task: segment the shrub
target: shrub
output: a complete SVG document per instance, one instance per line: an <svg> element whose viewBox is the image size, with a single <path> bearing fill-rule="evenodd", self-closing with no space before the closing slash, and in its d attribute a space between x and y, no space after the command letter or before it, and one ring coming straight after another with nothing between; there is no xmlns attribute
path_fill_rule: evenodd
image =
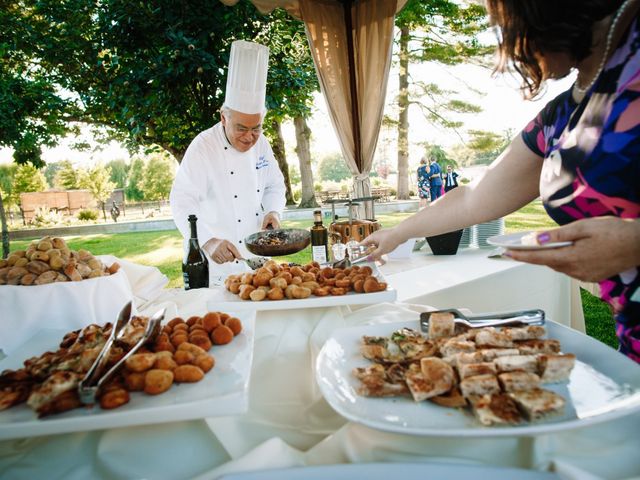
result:
<svg viewBox="0 0 640 480"><path fill-rule="evenodd" d="M98 218L99 213L95 210L87 209L83 210L80 210L77 215L78 219L82 221L96 221Z"/></svg>
<svg viewBox="0 0 640 480"><path fill-rule="evenodd" d="M59 224L63 223L63 214L57 211L51 210L45 206L41 206L36 208L34 213L34 217L31 223L37 227L47 226Z"/></svg>
<svg viewBox="0 0 640 480"><path fill-rule="evenodd" d="M295 202L299 202L301 198L301 186L294 186L296 187L292 187L292 193L293 199Z"/></svg>

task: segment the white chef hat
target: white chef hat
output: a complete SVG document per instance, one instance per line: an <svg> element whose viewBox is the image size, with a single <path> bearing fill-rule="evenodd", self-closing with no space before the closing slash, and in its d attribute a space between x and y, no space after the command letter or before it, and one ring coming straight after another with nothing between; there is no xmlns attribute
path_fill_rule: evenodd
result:
<svg viewBox="0 0 640 480"><path fill-rule="evenodd" d="M264 113L266 109L265 105L269 50L266 46L242 40L237 40L232 43L229 63L224 106L236 111L247 114Z"/></svg>

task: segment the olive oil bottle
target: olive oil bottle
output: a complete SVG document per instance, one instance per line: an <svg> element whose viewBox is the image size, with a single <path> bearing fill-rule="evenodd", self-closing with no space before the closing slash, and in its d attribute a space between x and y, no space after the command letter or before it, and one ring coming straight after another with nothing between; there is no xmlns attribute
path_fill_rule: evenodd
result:
<svg viewBox="0 0 640 480"><path fill-rule="evenodd" d="M327 229L323 224L321 210L314 210L314 224L311 229L312 259L320 264L325 264L329 261L328 248L328 233Z"/></svg>

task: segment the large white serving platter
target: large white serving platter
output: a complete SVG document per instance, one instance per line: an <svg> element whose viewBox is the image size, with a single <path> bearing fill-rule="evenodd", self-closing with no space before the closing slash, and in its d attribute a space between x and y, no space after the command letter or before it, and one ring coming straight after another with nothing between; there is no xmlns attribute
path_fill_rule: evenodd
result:
<svg viewBox="0 0 640 480"><path fill-rule="evenodd" d="M491 236L487 239L487 243L494 246L515 250L540 250L553 249L572 245L574 243L570 241L554 242L538 245L526 244L522 243L522 238L534 232L531 231L525 231L523 232L519 232L508 234Z"/></svg>
<svg viewBox="0 0 640 480"><path fill-rule="evenodd" d="M359 382L351 373L354 367L361 367L371 364L358 353L362 335L388 336L395 330L405 327L419 330L418 319L400 322L352 327L337 330L322 348L316 363L316 379L326 400L340 414L350 420L377 429L398 433L423 436L493 437L502 436L528 436L572 429L591 425L627 415L640 411L640 367L630 359L598 341L576 331L551 321L546 322L548 337L560 340L563 351L576 354L577 360L568 383L544 386L568 399L564 415L514 427L485 427L479 424L469 411L441 407L430 402L417 403L408 397L382 398L370 398L357 395L356 389Z"/></svg>
<svg viewBox="0 0 640 480"><path fill-rule="evenodd" d="M243 300L237 295L230 292L225 288L211 289L211 297L207 304L208 308L212 310L241 309L250 309L255 311L300 309L326 307L350 305L362 305L396 301L397 291L388 285L386 291L371 293L362 293L350 292L344 295L336 296L330 295L323 297L311 296L305 299L264 300L260 301ZM374 276L381 282L387 281L374 263L365 263L372 268Z"/></svg>
<svg viewBox="0 0 640 480"><path fill-rule="evenodd" d="M97 406L77 409L39 419L33 411L24 404L0 412L0 440L54 434L148 424L153 424L242 413L246 412L248 407L248 385L253 355L255 312L245 311L227 311L230 315L238 317L242 321L243 330L230 344L214 347L209 351L216 359L215 367L199 382L191 384L175 384L165 393L154 396L132 391L130 403L113 410L102 410ZM24 360L50 350L56 350L66 331L55 329L42 329L12 355L0 361L0 370L20 368Z"/></svg>
<svg viewBox="0 0 640 480"><path fill-rule="evenodd" d="M496 480L560 480L559 476L554 473L534 471L514 468L507 468L482 465L466 465L447 463L373 463L309 466L284 469L276 469L234 473L222 476L220 480L351 480L356 479L379 480L388 480L399 475L405 480L444 479L451 480L487 479Z"/></svg>

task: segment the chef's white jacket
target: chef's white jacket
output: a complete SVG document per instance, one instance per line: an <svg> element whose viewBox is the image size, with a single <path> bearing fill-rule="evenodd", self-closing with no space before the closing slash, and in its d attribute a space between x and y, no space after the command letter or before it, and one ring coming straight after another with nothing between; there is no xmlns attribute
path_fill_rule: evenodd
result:
<svg viewBox="0 0 640 480"><path fill-rule="evenodd" d="M254 256L245 248L244 240L247 236L261 230L264 215L272 211L281 214L286 202L284 179L267 139L262 134L254 146L247 152L239 152L227 141L222 123L218 124L199 134L189 146L177 171L170 195L170 202L174 221L184 238L185 252L190 238L189 214L197 215L198 239L201 247L212 238L225 239L234 243L244 258ZM236 261L218 265L209 258L210 284L217 284L229 274L247 271L246 263Z"/></svg>

